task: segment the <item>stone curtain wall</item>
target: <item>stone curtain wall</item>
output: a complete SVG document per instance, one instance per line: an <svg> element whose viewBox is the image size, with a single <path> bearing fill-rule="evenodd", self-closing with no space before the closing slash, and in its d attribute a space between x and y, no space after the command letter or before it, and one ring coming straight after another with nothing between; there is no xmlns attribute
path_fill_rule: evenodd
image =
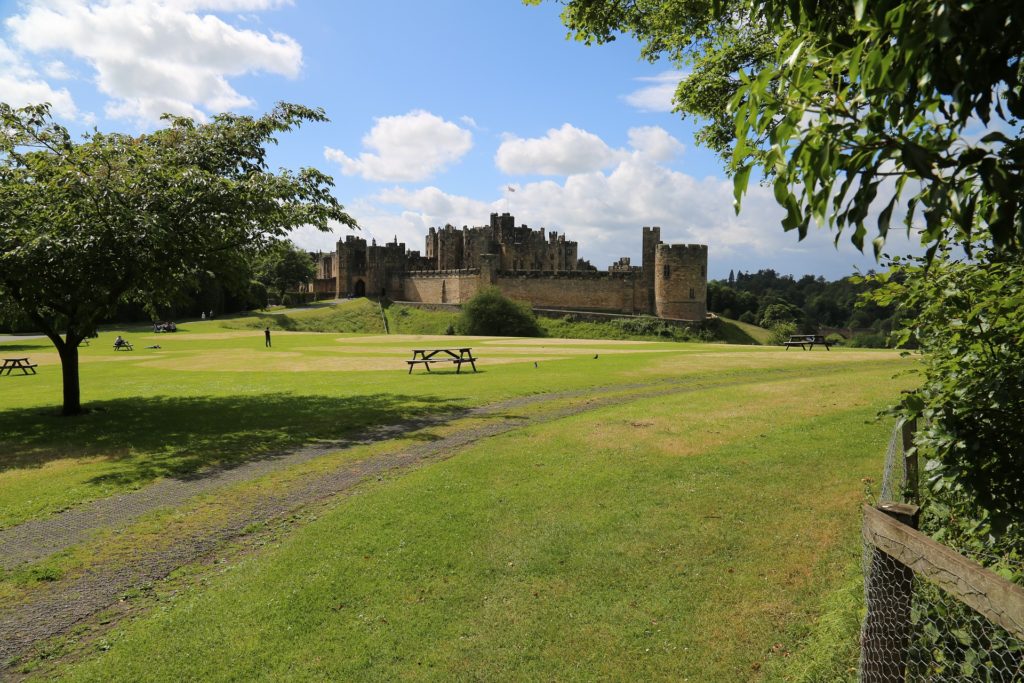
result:
<svg viewBox="0 0 1024 683"><path fill-rule="evenodd" d="M575 273L521 273L499 272L496 285L509 298L529 302L533 307L616 312L628 314L644 312L636 308L637 290L640 284L634 274L580 271Z"/></svg>
<svg viewBox="0 0 1024 683"><path fill-rule="evenodd" d="M468 269L464 270L436 271L406 273L399 277L399 286L401 293L401 300L413 302L455 304L460 304L469 300L480 289L480 275L477 269Z"/></svg>

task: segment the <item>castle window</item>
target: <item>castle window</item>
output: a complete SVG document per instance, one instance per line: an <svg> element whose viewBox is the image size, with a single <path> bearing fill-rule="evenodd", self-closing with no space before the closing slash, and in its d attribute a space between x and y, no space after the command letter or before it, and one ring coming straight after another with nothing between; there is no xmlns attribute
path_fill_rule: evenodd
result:
<svg viewBox="0 0 1024 683"><path fill-rule="evenodd" d="M663 267L663 277L665 278L669 278L670 274L670 268L669 264L665 264Z"/></svg>
<svg viewBox="0 0 1024 683"><path fill-rule="evenodd" d="M695 299L695 292L694 288L690 288L689 293L689 298L691 299Z"/></svg>

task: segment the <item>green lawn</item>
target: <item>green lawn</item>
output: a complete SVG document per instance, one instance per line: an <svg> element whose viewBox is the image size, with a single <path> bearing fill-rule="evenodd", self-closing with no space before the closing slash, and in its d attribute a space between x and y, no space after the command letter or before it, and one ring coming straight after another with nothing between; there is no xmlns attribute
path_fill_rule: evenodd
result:
<svg viewBox="0 0 1024 683"><path fill-rule="evenodd" d="M270 350L258 330L230 329L219 321L184 325L176 336L126 331L137 351L115 354L108 345L114 330L82 350L83 399L93 412L74 420L53 416L60 389L56 357L42 342L0 346L0 353L16 348L40 363L39 376L0 379L0 528L154 481L424 414L444 413L522 395L680 380L683 391L654 399L624 396L619 404L491 437L438 462L370 483L262 550L235 559L116 628L82 661L59 672L70 680L161 680L540 679L783 680L799 669L822 681L848 674L857 599L848 597L859 551L858 512L865 477L876 477L890 425L872 419L910 380L892 377L908 363L888 351L842 350L791 353L769 348L707 344L397 337L277 332ZM457 343L475 347L482 372L455 376L453 371L405 373L411 348ZM835 626L826 637L818 622Z"/></svg>

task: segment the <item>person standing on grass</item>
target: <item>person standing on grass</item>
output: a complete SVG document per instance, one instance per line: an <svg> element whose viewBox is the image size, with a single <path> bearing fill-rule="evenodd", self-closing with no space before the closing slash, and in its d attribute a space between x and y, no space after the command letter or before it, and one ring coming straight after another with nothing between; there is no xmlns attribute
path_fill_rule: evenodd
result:
<svg viewBox="0 0 1024 683"><path fill-rule="evenodd" d="M269 326L265 327L265 347L271 347L271 332Z"/></svg>

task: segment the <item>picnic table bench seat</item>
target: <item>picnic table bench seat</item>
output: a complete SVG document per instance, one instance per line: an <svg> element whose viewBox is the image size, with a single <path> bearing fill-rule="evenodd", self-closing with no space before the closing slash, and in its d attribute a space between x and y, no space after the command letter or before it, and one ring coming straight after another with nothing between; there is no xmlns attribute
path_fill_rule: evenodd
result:
<svg viewBox="0 0 1024 683"><path fill-rule="evenodd" d="M0 375L10 375L15 370L21 370L23 375L33 374L37 374L36 370L37 364L30 363L28 357L22 358L7 358L3 359L3 364L0 368Z"/></svg>
<svg viewBox="0 0 1024 683"><path fill-rule="evenodd" d="M788 341L782 343L786 347L787 352L790 347L798 346L805 350L813 350L815 345L823 345L829 351L831 343L826 340L823 335L791 335Z"/></svg>
<svg viewBox="0 0 1024 683"><path fill-rule="evenodd" d="M133 345L129 342L125 341L120 344L114 344L114 351L122 351L120 350L129 351L133 351Z"/></svg>
<svg viewBox="0 0 1024 683"><path fill-rule="evenodd" d="M463 363L469 363L476 373L475 362L477 358L472 355L471 347L460 347L462 348L420 349L413 350L413 359L405 361L409 367L408 375L417 364L423 364L429 373L431 363L441 363L450 362L456 364L456 374L460 374Z"/></svg>

